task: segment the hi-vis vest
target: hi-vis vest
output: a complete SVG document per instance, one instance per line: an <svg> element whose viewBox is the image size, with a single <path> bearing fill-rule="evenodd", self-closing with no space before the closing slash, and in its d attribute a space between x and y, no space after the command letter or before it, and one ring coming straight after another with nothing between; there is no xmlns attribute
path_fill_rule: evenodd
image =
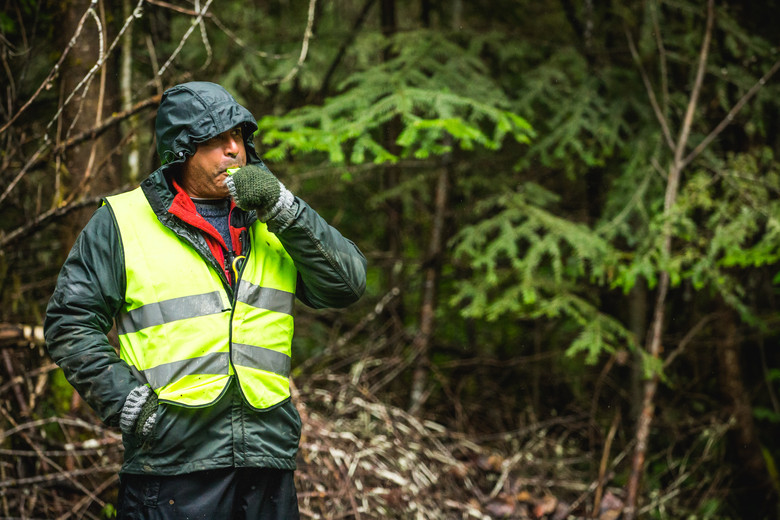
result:
<svg viewBox="0 0 780 520"><path fill-rule="evenodd" d="M133 191L107 198L119 228L124 255L127 285L124 306L117 318L121 358L140 374L162 400L180 405L196 407L209 405L219 399L234 374L247 403L257 409L265 409L285 401L290 395L289 380L293 326L292 312L297 274L292 260L274 234L269 232L265 224L257 222L250 227L251 251L244 263L233 303L229 298L219 274L189 245L160 223L139 187Z"/></svg>

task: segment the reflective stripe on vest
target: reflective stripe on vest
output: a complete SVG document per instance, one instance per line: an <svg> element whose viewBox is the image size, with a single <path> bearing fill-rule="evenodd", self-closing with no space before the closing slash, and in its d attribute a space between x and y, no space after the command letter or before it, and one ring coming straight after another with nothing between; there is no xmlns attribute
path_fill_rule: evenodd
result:
<svg viewBox="0 0 780 520"><path fill-rule="evenodd" d="M290 361L293 324L292 312L297 274L293 262L275 235L267 231L266 225L256 221L250 229L251 250L243 267L234 306L229 300L220 275L189 245L160 223L139 188L130 192L110 197L106 200L116 219L123 248L127 285L124 307L117 317L121 358L156 391L160 399L187 406L206 406L218 399L232 376L237 377L241 391L248 403L256 409L267 409L285 400L290 396L289 385Z"/></svg>

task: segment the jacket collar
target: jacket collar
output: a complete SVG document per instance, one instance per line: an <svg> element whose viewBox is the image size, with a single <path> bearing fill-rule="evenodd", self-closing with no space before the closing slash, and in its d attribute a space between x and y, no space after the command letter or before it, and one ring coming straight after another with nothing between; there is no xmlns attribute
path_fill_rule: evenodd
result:
<svg viewBox="0 0 780 520"><path fill-rule="evenodd" d="M174 165L165 165L153 172L147 179L142 182L141 186L151 207L162 224L176 232L182 227L182 223L186 223L205 233L209 237L213 237L220 245L225 246L224 241L216 230L198 214L193 201L178 185L174 178ZM257 221L256 211L247 212L237 207L231 200L230 229L234 248L239 252L241 242L239 236L243 229L247 229Z"/></svg>

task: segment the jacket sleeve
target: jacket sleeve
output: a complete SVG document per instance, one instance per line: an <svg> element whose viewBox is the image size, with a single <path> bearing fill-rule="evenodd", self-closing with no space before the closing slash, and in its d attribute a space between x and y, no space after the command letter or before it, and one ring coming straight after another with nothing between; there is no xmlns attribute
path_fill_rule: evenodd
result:
<svg viewBox="0 0 780 520"><path fill-rule="evenodd" d="M291 209L292 215L282 230L275 230L271 224L268 229L274 232L293 260L299 273L298 286L295 295L304 303L315 308L341 308L357 301L363 294L366 284L366 258L355 244L344 237L301 199L296 197Z"/></svg>
<svg viewBox="0 0 780 520"><path fill-rule="evenodd" d="M53 295L49 302L44 323L44 332L48 351L53 360L61 367L67 379L106 424L116 426L126 397L138 383L125 362L121 360L113 346L109 344L107 335L112 326L114 317L124 301L125 279L120 240L109 207L103 206L97 210L77 239L61 269Z"/></svg>

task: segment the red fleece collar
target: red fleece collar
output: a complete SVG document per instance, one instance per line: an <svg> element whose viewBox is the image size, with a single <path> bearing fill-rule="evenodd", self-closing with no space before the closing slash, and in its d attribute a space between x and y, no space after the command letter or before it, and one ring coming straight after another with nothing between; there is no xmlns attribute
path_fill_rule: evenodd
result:
<svg viewBox="0 0 780 520"><path fill-rule="evenodd" d="M225 250L228 250L224 240L217 230L198 213L195 204L190 197L178 184L174 179L173 184L177 192L168 211L185 222L195 227L206 234L210 238L214 240ZM231 211L234 204L231 200Z"/></svg>
<svg viewBox="0 0 780 520"><path fill-rule="evenodd" d="M223 238L217 230L197 212L197 208L189 195L174 180L173 184L176 194L168 212L201 231L213 256L221 266L225 266L225 254L227 247ZM228 218L230 235L234 251L237 255L242 255L242 246L239 234L246 228L236 228L230 225L232 213L236 207L235 202L231 200L230 213ZM229 280L233 280L229 269L223 268Z"/></svg>

